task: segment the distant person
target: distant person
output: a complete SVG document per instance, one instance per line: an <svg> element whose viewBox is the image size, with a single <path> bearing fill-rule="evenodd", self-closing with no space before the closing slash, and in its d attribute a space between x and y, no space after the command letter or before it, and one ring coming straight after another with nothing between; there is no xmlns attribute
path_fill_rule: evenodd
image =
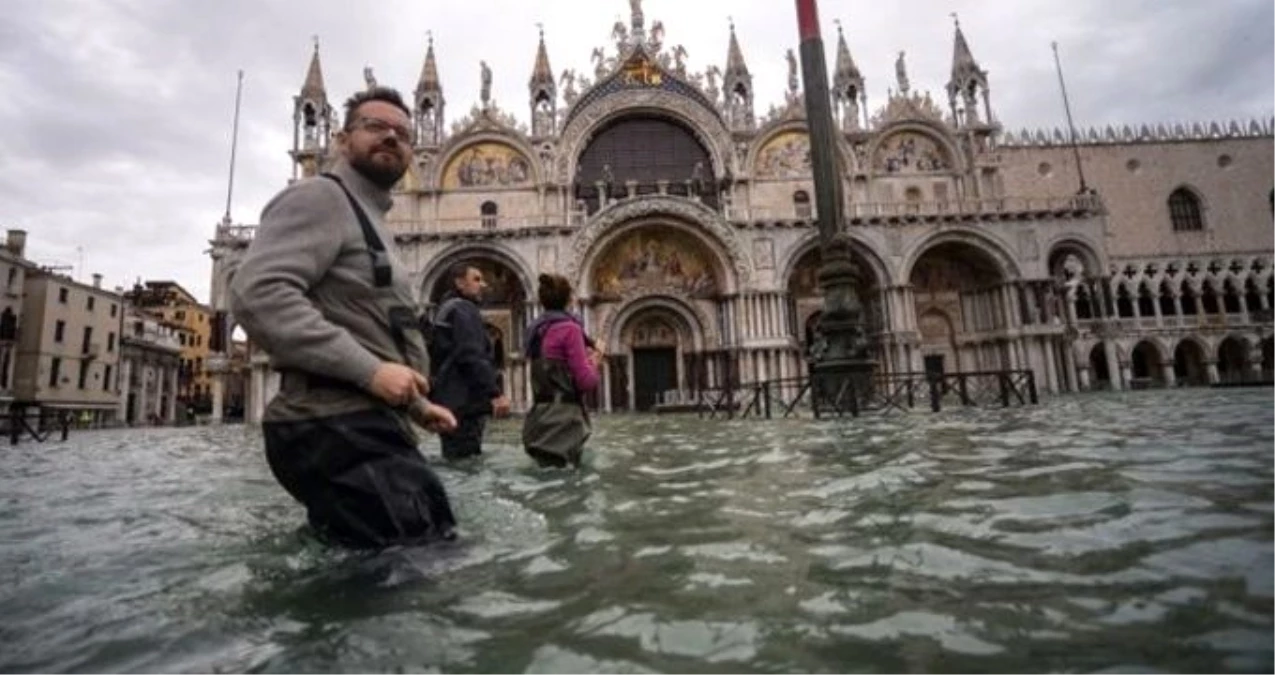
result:
<svg viewBox="0 0 1275 675"><path fill-rule="evenodd" d="M262 346L282 375L280 391L268 405L263 420L266 455L277 482L306 507L309 521L324 538L349 546L373 548L453 537L455 519L443 486L425 462L409 419L432 431L453 430L454 415L426 399L428 358L414 315L410 272L400 261L383 219L392 205L390 191L412 161L412 124L408 108L395 90L377 86L347 100L343 129L335 136L339 156L329 173L295 182L276 196L264 209L259 228L231 284L231 309L252 341Z"/></svg>
<svg viewBox="0 0 1275 675"><path fill-rule="evenodd" d="M538 280L538 299L545 311L529 328L524 352L531 363L533 405L524 420L522 436L525 451L542 466L558 467L579 466L585 443L591 435L591 424L584 402L584 396L598 386L603 355L586 335L578 317L566 312L573 295L570 282L562 276L542 274Z"/></svg>
<svg viewBox="0 0 1275 675"><path fill-rule="evenodd" d="M502 392L501 379L495 365L494 348L481 316L480 305L487 285L481 270L471 264L462 262L452 266L446 273L452 286L443 297L432 323L430 348L435 401L453 411L457 419L456 429L439 434L443 458L457 460L481 455L483 434L489 416L503 417L510 412L510 399Z"/></svg>

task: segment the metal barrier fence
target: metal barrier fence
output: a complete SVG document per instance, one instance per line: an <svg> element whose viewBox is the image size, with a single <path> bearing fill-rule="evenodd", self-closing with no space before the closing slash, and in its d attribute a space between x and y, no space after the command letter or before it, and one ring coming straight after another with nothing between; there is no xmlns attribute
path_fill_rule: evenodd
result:
<svg viewBox="0 0 1275 675"><path fill-rule="evenodd" d="M816 419L826 416L855 416L873 412L883 414L906 411L927 403L932 411L939 412L944 406L1005 407L1039 404L1039 399L1033 370L1007 370L953 373L898 373L878 374L856 382L855 377L839 378L839 385L831 387L817 376L813 381L808 377L791 378L702 389L681 397L681 409L691 409L702 418L714 419L721 415L728 419L754 417L772 419L777 415L785 419L809 411Z"/></svg>

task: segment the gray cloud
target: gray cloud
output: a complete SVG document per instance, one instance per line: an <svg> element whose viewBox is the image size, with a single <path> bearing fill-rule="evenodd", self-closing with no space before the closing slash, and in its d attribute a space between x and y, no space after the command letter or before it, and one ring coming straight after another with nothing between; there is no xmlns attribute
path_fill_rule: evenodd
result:
<svg viewBox="0 0 1275 675"><path fill-rule="evenodd" d="M0 177L3 226L29 230L29 255L38 262L75 264L82 248L88 273L101 271L110 285L130 283L136 277L175 279L201 297L207 297L210 263L203 251L224 208L236 69L246 70L233 215L237 221L254 222L261 207L291 176L292 104L309 62L312 35L320 35L325 79L334 105L362 85L362 68L372 64L380 82L411 91L419 75L428 31L434 34L451 120L460 119L478 98L480 58L494 68L494 97L504 108L525 119L537 21L544 24L553 68L589 72L592 47L608 43L609 27L629 10L622 0L531 2L523 0L477 0L465 3L380 2L359 8L337 0L229 0L225 2L20 0L8 3L0 35ZM993 110L1008 129L1061 126L1064 120L1049 42L1059 41L1078 124L1099 126L1271 116L1275 73L1275 11L1267 0L1207 3L1196 0L1013 0L991 1L931 0L868 4L826 0L819 7L830 60L835 46L835 19L840 18L854 56L867 79L870 107L880 106L894 82L894 58L904 49L913 85L942 101L952 53L951 12L958 11L972 50L991 78ZM792 4L750 2L646 0L647 21L664 20L668 44L685 44L692 70L724 61L731 15L755 81L759 109L781 100L786 80L785 50L797 46Z"/></svg>

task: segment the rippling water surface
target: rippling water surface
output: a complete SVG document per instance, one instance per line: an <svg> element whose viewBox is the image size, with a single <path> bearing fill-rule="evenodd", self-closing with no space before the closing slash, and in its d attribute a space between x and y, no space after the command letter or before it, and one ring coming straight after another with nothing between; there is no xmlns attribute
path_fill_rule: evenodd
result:
<svg viewBox="0 0 1275 675"><path fill-rule="evenodd" d="M588 468L574 473L535 470L518 448L513 424L497 425L483 462L440 470L466 532L457 545L358 555L322 548L301 532L301 510L275 485L261 455L259 433L238 427L80 433L67 442L3 447L0 472L0 671L511 671L515 672L960 671L1203 671L1272 669L1272 397L1270 390L1196 390L1061 398L1032 409L961 411L845 421L708 422L689 417L602 418Z"/></svg>

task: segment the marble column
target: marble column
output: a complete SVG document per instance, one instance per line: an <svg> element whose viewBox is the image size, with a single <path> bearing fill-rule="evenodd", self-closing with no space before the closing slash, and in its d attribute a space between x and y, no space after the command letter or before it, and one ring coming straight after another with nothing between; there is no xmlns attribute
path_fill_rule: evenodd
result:
<svg viewBox="0 0 1275 675"><path fill-rule="evenodd" d="M128 423L127 413L128 401L131 390L131 378L134 359L130 357L122 359L120 377L121 377L119 390L121 393L119 405L119 412L118 419L124 423Z"/></svg>
<svg viewBox="0 0 1275 675"><path fill-rule="evenodd" d="M148 403L148 394L149 382L151 378L151 368L144 354L139 361L140 379L140 386L136 404L137 417L140 425L147 426L151 425L150 410Z"/></svg>
<svg viewBox="0 0 1275 675"><path fill-rule="evenodd" d="M1122 381L1122 367L1118 359L1115 343L1110 340L1104 340L1103 343L1105 356L1112 390L1116 391L1120 391L1124 389L1124 384Z"/></svg>
<svg viewBox="0 0 1275 675"><path fill-rule="evenodd" d="M224 396L224 384L225 374L221 372L212 373L212 405L211 420L212 424L221 424L223 420Z"/></svg>
<svg viewBox="0 0 1275 675"><path fill-rule="evenodd" d="M179 371L177 367L168 368L169 381L165 397L167 401L165 408L167 410L166 421L170 424L176 424L178 420L176 394L179 381ZM219 376L214 378L217 383L220 383L221 377ZM214 408L219 413L221 408ZM218 421L220 421L220 414L218 414Z"/></svg>

